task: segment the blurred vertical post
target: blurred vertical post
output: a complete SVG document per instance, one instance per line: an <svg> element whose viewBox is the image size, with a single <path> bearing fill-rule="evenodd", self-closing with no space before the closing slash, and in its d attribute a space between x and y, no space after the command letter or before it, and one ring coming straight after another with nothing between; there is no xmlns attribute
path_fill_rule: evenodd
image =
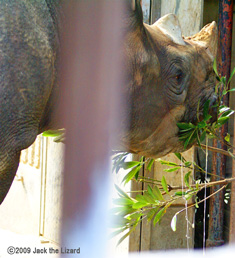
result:
<svg viewBox="0 0 235 258"><path fill-rule="evenodd" d="M63 213L61 234L62 248L75 249L80 252L79 257L105 257L105 251L107 223L107 213L109 190L109 158L110 146L113 139L113 132L118 126L121 103L120 102L120 87L122 82L120 69L121 21L123 6L123 1L115 0L111 1L105 0L66 0L64 7L64 19L62 29L61 69L60 84L61 104L59 111L66 128L66 141L65 160Z"/></svg>

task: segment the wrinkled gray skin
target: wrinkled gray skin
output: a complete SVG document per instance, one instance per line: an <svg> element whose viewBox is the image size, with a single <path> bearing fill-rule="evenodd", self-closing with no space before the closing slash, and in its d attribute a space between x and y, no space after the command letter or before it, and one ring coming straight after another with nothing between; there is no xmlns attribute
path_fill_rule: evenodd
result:
<svg viewBox="0 0 235 258"><path fill-rule="evenodd" d="M200 98L205 102L207 98L211 98L214 90L214 76L212 70L212 60L204 49L189 43L185 47L173 43L160 31L142 23L142 13L138 4L134 11L129 7L127 15L123 20L125 25L124 61L123 66L126 72L126 96L129 106L124 119L128 129L126 134L121 140L123 149L144 155L157 157L176 150L182 150L182 146L177 137L178 129L176 125L176 121L192 121L195 116L197 103ZM52 127L50 119L54 102L53 98L56 90L57 67L59 47L59 24L61 16L59 0L37 0L33 1L23 0L0 0L0 133L0 203L3 201L13 181L19 162L20 152L31 145L38 134ZM130 117L130 126L127 124Z"/></svg>
<svg viewBox="0 0 235 258"><path fill-rule="evenodd" d="M52 90L55 85L56 75L56 66L59 42L58 33L58 26L56 17L57 13L55 8L59 1L53 1L37 0L33 1L23 0L1 0L0 3L0 104L0 203L3 201L10 187L15 175L18 165L21 150L30 146L34 141L37 135L49 127L49 119L50 109L53 91Z"/></svg>

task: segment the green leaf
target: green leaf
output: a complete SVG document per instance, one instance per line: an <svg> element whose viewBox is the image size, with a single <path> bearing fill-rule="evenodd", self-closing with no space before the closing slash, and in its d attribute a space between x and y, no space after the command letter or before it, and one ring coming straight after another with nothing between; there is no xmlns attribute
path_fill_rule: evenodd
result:
<svg viewBox="0 0 235 258"><path fill-rule="evenodd" d="M235 88L233 88L227 91L228 92L234 92L235 90Z"/></svg>
<svg viewBox="0 0 235 258"><path fill-rule="evenodd" d="M226 76L222 76L220 79L224 86L226 86Z"/></svg>
<svg viewBox="0 0 235 258"><path fill-rule="evenodd" d="M159 158L159 159L156 160L162 164L163 165L172 166L176 167L174 166L180 166L176 163L172 162L163 160Z"/></svg>
<svg viewBox="0 0 235 258"><path fill-rule="evenodd" d="M143 163L136 161L131 161L127 162L124 162L122 166L123 169L125 170L138 166L136 165L140 165Z"/></svg>
<svg viewBox="0 0 235 258"><path fill-rule="evenodd" d="M195 206L198 210L199 207L198 202L198 196L196 196L195 199Z"/></svg>
<svg viewBox="0 0 235 258"><path fill-rule="evenodd" d="M159 211L156 215L153 222L153 223L155 227L156 223L160 221L160 220L166 212L166 207L165 207Z"/></svg>
<svg viewBox="0 0 235 258"><path fill-rule="evenodd" d="M230 134L228 132L224 139L226 140L224 141L228 141L226 142L230 143Z"/></svg>
<svg viewBox="0 0 235 258"><path fill-rule="evenodd" d="M195 132L198 134L196 136L199 147L202 148L201 146L200 137L199 135L200 131Z"/></svg>
<svg viewBox="0 0 235 258"><path fill-rule="evenodd" d="M148 204L141 202L136 202L138 203L134 203L132 206L133 209L139 209L143 208L143 207L148 205Z"/></svg>
<svg viewBox="0 0 235 258"><path fill-rule="evenodd" d="M189 171L189 172L185 174L184 179L185 185L189 188L191 188L189 184L189 176L191 175L191 171Z"/></svg>
<svg viewBox="0 0 235 258"><path fill-rule="evenodd" d="M144 198L144 196L140 194L136 195L136 198L135 199L139 202L145 203L145 204L149 202Z"/></svg>
<svg viewBox="0 0 235 258"><path fill-rule="evenodd" d="M229 78L228 83L229 84L231 80L234 75L235 71L235 66L234 69L233 69Z"/></svg>
<svg viewBox="0 0 235 258"><path fill-rule="evenodd" d="M203 110L203 118L205 119L208 115L209 110L210 100L208 100L204 103Z"/></svg>
<svg viewBox="0 0 235 258"><path fill-rule="evenodd" d="M212 116L208 114L204 119L205 121L209 121L212 117Z"/></svg>
<svg viewBox="0 0 235 258"><path fill-rule="evenodd" d="M52 130L44 131L42 134L42 136L47 137L56 137L61 136L64 132L66 130L62 129L60 130Z"/></svg>
<svg viewBox="0 0 235 258"><path fill-rule="evenodd" d="M184 163L185 167L190 167L192 164L192 162L187 161Z"/></svg>
<svg viewBox="0 0 235 258"><path fill-rule="evenodd" d="M185 142L184 145L184 149L186 149L188 145L189 145L196 139L197 133L196 135L196 130L194 130Z"/></svg>
<svg viewBox="0 0 235 258"><path fill-rule="evenodd" d="M152 166L154 163L155 159L151 159L148 164L147 166L147 170L150 171L151 171Z"/></svg>
<svg viewBox="0 0 235 258"><path fill-rule="evenodd" d="M138 221L143 215L142 213L135 213L131 214L128 218L130 220Z"/></svg>
<svg viewBox="0 0 235 258"><path fill-rule="evenodd" d="M184 142L186 140L191 137L191 136L195 131L195 129L192 130L187 133L183 133L181 134L180 132L179 136L179 139Z"/></svg>
<svg viewBox="0 0 235 258"><path fill-rule="evenodd" d="M126 208L121 212L117 214L121 216L124 217L136 211L136 209L134 209L130 206L125 206L122 208Z"/></svg>
<svg viewBox="0 0 235 258"><path fill-rule="evenodd" d="M213 64L213 69L218 77L219 77L217 69L216 59L215 57Z"/></svg>
<svg viewBox="0 0 235 258"><path fill-rule="evenodd" d="M128 155L128 153L126 152L122 153L119 153L115 155L114 154L113 161L112 171L118 173L119 170L121 169L124 162Z"/></svg>
<svg viewBox="0 0 235 258"><path fill-rule="evenodd" d="M156 201L155 198L152 197L148 192L144 192L144 197L148 202L148 203L152 204L156 204L157 199Z"/></svg>
<svg viewBox="0 0 235 258"><path fill-rule="evenodd" d="M224 106L226 105L221 105L219 108L219 112L220 114L226 111L230 110L230 107Z"/></svg>
<svg viewBox="0 0 235 258"><path fill-rule="evenodd" d="M203 120L197 124L197 127L201 129L201 128L205 128L207 125L206 121L204 120Z"/></svg>
<svg viewBox="0 0 235 258"><path fill-rule="evenodd" d="M205 131L201 134L200 138L200 142L204 141L204 140L206 136L206 131Z"/></svg>
<svg viewBox="0 0 235 258"><path fill-rule="evenodd" d="M223 89L222 94L223 97L225 95L229 92L225 89Z"/></svg>
<svg viewBox="0 0 235 258"><path fill-rule="evenodd" d="M189 192L191 193L187 193L185 196L186 200L189 200L190 199L194 196L195 192Z"/></svg>
<svg viewBox="0 0 235 258"><path fill-rule="evenodd" d="M156 197L153 193L152 189L148 184L147 189L148 193L150 194L153 199L156 199Z"/></svg>
<svg viewBox="0 0 235 258"><path fill-rule="evenodd" d="M111 225L109 225L113 228L119 228L124 227L129 224L130 221L126 218L124 218L118 215L114 215L116 216L112 216L112 218Z"/></svg>
<svg viewBox="0 0 235 258"><path fill-rule="evenodd" d="M169 194L168 187L166 180L164 176L162 176L161 183L164 190L167 194Z"/></svg>
<svg viewBox="0 0 235 258"><path fill-rule="evenodd" d="M121 237L117 244L117 246L121 244L131 233L135 230L136 226L133 226L131 230L128 231L125 235Z"/></svg>
<svg viewBox="0 0 235 258"><path fill-rule="evenodd" d="M219 89L220 83L217 83L215 87L215 93L217 97L219 94ZM221 80L217 77L219 81Z"/></svg>
<svg viewBox="0 0 235 258"><path fill-rule="evenodd" d="M128 199L132 200L130 196L122 190L119 186L115 184L115 187L121 197L124 197Z"/></svg>
<svg viewBox="0 0 235 258"><path fill-rule="evenodd" d="M220 126L226 123L227 121L228 123L229 117L221 117L219 118L218 119L218 123L216 123Z"/></svg>
<svg viewBox="0 0 235 258"><path fill-rule="evenodd" d="M177 193L176 191L174 195L177 196L185 196L186 194L186 192L178 191Z"/></svg>
<svg viewBox="0 0 235 258"><path fill-rule="evenodd" d="M177 123L177 127L178 125L179 129L183 129L182 130L195 128L196 126L191 123Z"/></svg>
<svg viewBox="0 0 235 258"><path fill-rule="evenodd" d="M220 118L223 117L228 117L232 115L233 113L234 115L234 110L233 110L229 109L231 110L225 111L225 112L221 114Z"/></svg>
<svg viewBox="0 0 235 258"><path fill-rule="evenodd" d="M153 194L155 195L157 200L162 201L164 201L164 199L161 192L157 186L154 186L152 190Z"/></svg>
<svg viewBox="0 0 235 258"><path fill-rule="evenodd" d="M129 205L133 205L134 203L134 201L128 198L118 198L120 199L116 199L112 202L116 205L123 206Z"/></svg>
<svg viewBox="0 0 235 258"><path fill-rule="evenodd" d="M163 170L166 172L174 172L180 169L180 167L173 167L175 168L165 169Z"/></svg>
<svg viewBox="0 0 235 258"><path fill-rule="evenodd" d="M184 157L179 153L174 153L177 158L181 161L185 162L186 161Z"/></svg>
<svg viewBox="0 0 235 258"><path fill-rule="evenodd" d="M171 222L171 227L174 232L176 231L177 215L178 214L175 214L172 219Z"/></svg>
<svg viewBox="0 0 235 258"><path fill-rule="evenodd" d="M134 168L123 178L122 182L125 182L126 185L136 174L137 173L139 172L142 166L138 166Z"/></svg>
<svg viewBox="0 0 235 258"><path fill-rule="evenodd" d="M135 177L135 178L137 182L139 175L139 171L141 170L138 170L134 177Z"/></svg>
<svg viewBox="0 0 235 258"><path fill-rule="evenodd" d="M147 220L148 222L152 220L152 219L158 211L159 209L159 207L155 208L154 208L150 210L147 214Z"/></svg>

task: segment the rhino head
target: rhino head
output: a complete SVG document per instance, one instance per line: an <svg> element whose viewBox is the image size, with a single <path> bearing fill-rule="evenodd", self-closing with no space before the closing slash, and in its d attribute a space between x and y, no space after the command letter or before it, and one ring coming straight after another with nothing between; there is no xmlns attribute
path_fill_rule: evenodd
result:
<svg viewBox="0 0 235 258"><path fill-rule="evenodd" d="M216 23L214 22L205 26L200 32L193 36L185 38L182 35L181 28L177 17L173 14L168 14L160 19L152 25L144 24L141 7L137 4L134 10L128 10L132 13L130 21L131 27L125 34L125 68L127 76L128 87L126 89L127 100L129 105L126 120L130 119L128 128L122 141L122 145L131 152L146 156L155 157L160 157L171 152L180 152L184 151L183 142L179 140L178 134L179 130L177 126L177 122L197 122L197 115L198 103L200 103L199 113L203 110L204 103L209 99L212 106L216 100L215 94L216 76L213 70L213 61L216 55L217 49L217 32Z"/></svg>

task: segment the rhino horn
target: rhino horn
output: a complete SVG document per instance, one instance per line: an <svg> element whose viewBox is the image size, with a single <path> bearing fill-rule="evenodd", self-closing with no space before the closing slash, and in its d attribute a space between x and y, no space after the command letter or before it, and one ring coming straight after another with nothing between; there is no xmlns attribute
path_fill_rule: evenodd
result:
<svg viewBox="0 0 235 258"><path fill-rule="evenodd" d="M186 37L185 40L189 40L192 42L202 46L206 48L207 52L211 57L213 59L214 59L217 53L218 35L217 27L216 22L213 21L212 23L208 24L201 29L201 31L194 35L189 37Z"/></svg>
<svg viewBox="0 0 235 258"><path fill-rule="evenodd" d="M152 26L152 28L156 28L157 27L159 29L169 38L175 43L181 45L186 45L186 44L183 39L182 34L181 27L178 18L173 14L167 14L155 22Z"/></svg>
<svg viewBox="0 0 235 258"><path fill-rule="evenodd" d="M124 15L123 20L124 24L126 24L127 28L135 29L142 28L143 26L143 16L142 9L141 5L140 0L127 0L126 2L125 0L126 7L125 9L126 11Z"/></svg>

